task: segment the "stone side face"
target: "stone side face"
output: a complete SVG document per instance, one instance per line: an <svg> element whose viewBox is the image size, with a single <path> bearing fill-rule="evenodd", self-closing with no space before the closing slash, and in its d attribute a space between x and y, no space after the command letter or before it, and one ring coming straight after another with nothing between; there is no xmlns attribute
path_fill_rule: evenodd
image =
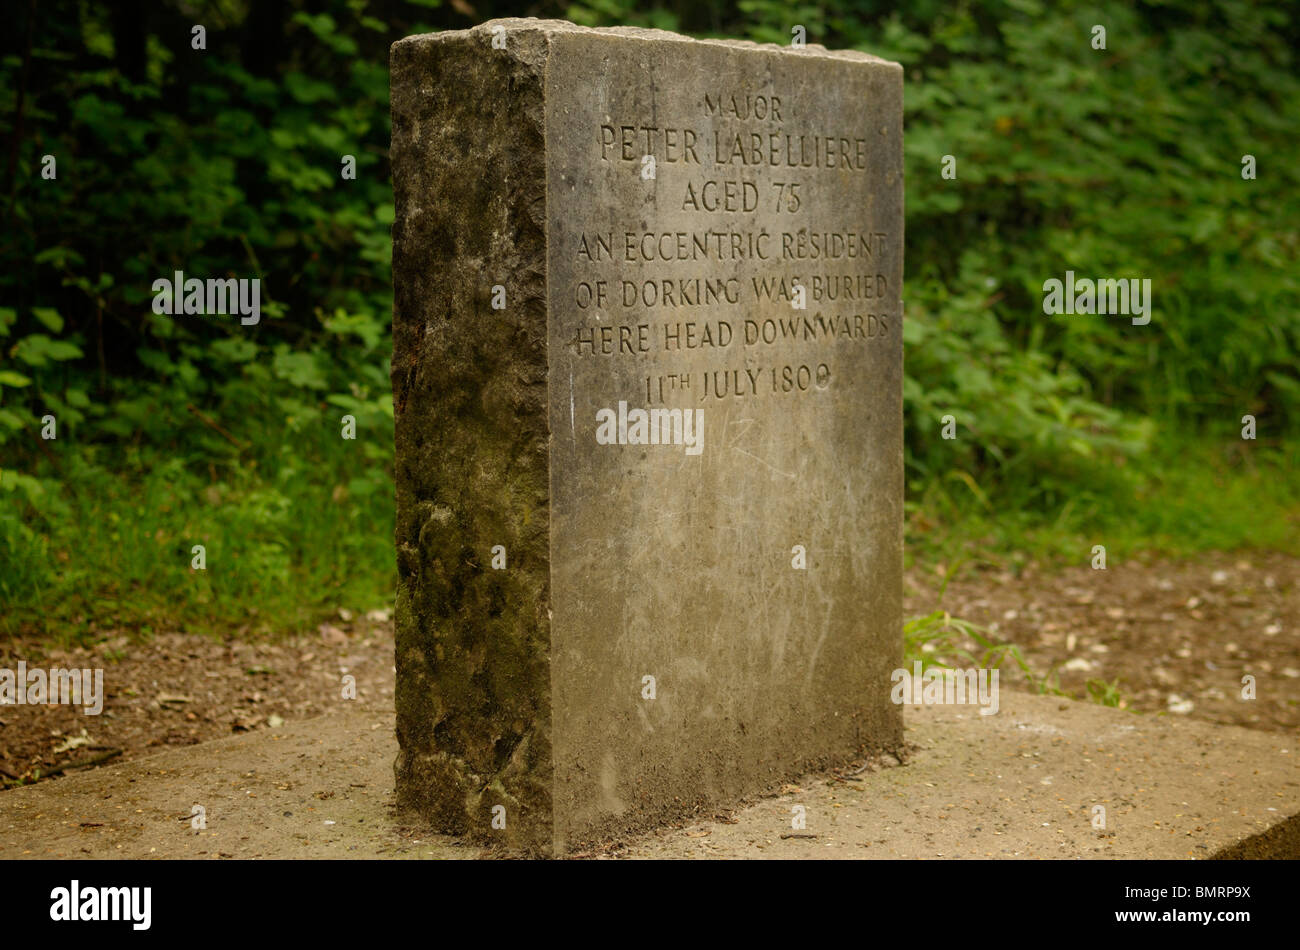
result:
<svg viewBox="0 0 1300 950"><path fill-rule="evenodd" d="M396 213L393 235L394 300L392 381L395 407L398 589L396 614L397 726L400 750L395 769L399 805L419 811L444 831L488 836L494 805L504 805L506 826L491 838L528 851L550 847L551 799L549 526L543 72L547 38L539 31L515 34L509 51L490 50L490 35L414 36L392 46L392 163ZM491 569L492 547L504 546L508 570ZM493 285L505 286L507 309L491 308Z"/></svg>

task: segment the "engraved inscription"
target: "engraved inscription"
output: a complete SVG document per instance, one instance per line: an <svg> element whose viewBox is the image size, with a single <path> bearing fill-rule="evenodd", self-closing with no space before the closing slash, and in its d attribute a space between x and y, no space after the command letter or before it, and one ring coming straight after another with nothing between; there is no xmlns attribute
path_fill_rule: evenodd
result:
<svg viewBox="0 0 1300 950"><path fill-rule="evenodd" d="M623 117L591 129L588 158L602 165L626 165L629 177L647 155L666 167L660 175L677 210L726 219L718 225L687 229L594 229L582 220L571 248L574 279L566 295L581 317L565 345L577 358L659 356L664 360L684 350L714 355L694 376L685 366L644 376L645 401L686 405L716 399L794 395L825 390L832 385L836 347L869 345L898 332L900 303L885 271L891 236L887 231L847 228L807 202L808 189L841 187L844 176L870 173L868 139L861 131L796 131L787 127L801 112L797 94L748 92L704 93L699 104L700 126L652 124L645 116ZM700 313L695 319L658 319L682 311ZM744 364L727 362L732 353L748 360ZM647 210L638 206L629 217L642 218ZM761 353L759 366L746 358ZM783 173L797 168L797 180ZM679 178L672 168L689 169Z"/></svg>

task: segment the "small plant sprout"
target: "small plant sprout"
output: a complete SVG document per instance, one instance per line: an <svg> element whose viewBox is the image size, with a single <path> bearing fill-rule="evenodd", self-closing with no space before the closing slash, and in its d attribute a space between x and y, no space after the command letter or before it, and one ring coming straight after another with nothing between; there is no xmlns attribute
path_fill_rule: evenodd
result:
<svg viewBox="0 0 1300 950"><path fill-rule="evenodd" d="M1126 708L1128 704L1122 695L1119 685L1119 679L1109 682L1094 678L1087 681L1085 685L1090 699L1100 705L1115 708Z"/></svg>
<svg viewBox="0 0 1300 950"><path fill-rule="evenodd" d="M920 661L925 669L934 666L950 670L956 664L983 669L999 669L1008 658L1019 668L1031 690L1040 694L1050 692L1046 679L1036 677L1017 645L997 641L989 629L952 616L945 610L937 609L929 614L908 619L904 624L904 663L910 665Z"/></svg>

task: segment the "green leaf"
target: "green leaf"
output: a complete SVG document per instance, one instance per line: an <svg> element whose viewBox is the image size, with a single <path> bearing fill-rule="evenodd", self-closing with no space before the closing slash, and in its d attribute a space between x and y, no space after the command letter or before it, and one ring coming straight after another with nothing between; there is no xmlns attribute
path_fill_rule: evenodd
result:
<svg viewBox="0 0 1300 950"><path fill-rule="evenodd" d="M32 307L31 310L34 317L53 333L57 333L61 332L64 326L64 321L60 314L55 309L46 307Z"/></svg>
<svg viewBox="0 0 1300 950"><path fill-rule="evenodd" d="M211 346L211 351L219 358L230 362L239 363L248 362L256 357L259 349L256 343L249 339L237 337L232 337L215 342Z"/></svg>
<svg viewBox="0 0 1300 950"><path fill-rule="evenodd" d="M81 349L74 344L64 341L54 340L43 334L32 334L19 341L13 352L15 357L30 366L43 367L51 361L64 361L79 358L83 355Z"/></svg>
<svg viewBox="0 0 1300 950"><path fill-rule="evenodd" d="M328 383L313 354L304 352L293 352L282 348L275 356L272 363L275 375L297 387L318 390L327 389Z"/></svg>

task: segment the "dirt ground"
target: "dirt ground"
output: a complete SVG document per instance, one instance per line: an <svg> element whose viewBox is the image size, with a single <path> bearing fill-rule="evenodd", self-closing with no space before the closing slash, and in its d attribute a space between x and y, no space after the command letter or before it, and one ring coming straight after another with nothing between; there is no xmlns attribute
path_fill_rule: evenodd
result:
<svg viewBox="0 0 1300 950"><path fill-rule="evenodd" d="M354 677L357 703L392 709L394 689L392 620L388 610L363 615L345 611L312 634L268 642L217 641L209 637L169 632L134 644L125 636L110 637L88 648L61 650L34 641L0 643L0 668L14 669L21 659L31 668L104 669L105 702L101 715L86 715L77 707L62 705L0 705L0 781L5 789L51 778L81 769L119 763L161 748L189 745L319 716L344 703L345 676Z"/></svg>
<svg viewBox="0 0 1300 950"><path fill-rule="evenodd" d="M1055 572L1029 568L1018 578L1003 570L972 568L949 583L938 606L963 619L985 626L999 639L1019 645L1033 671L1077 699L1089 696L1088 683L1117 685L1116 705L1139 711L1290 734L1300 733L1300 559L1278 554L1237 555L1210 553L1192 560L1110 563L1105 571L1083 566ZM940 578L917 574L907 577L909 614L935 609ZM1255 699L1243 699L1243 680L1254 677ZM1009 673L1002 676L1004 684L1016 679Z"/></svg>
<svg viewBox="0 0 1300 950"><path fill-rule="evenodd" d="M910 572L904 583L908 615L942 607L1020 646L1035 673L1051 677L1069 696L1086 697L1088 682L1119 684L1115 702L1133 710L1292 734L1300 731L1300 559L1270 554L1210 554L1186 561L1112 564L1104 571L1084 567L1058 571L1030 568L1017 575L995 568L968 565L936 600L943 573ZM91 717L68 705L0 706L0 784L8 788L133 759L160 748L198 743L320 716L343 703L344 676L354 676L360 706L392 710L394 633L388 611L343 612L315 632L273 643L225 642L175 631L135 644L125 636L109 637L90 647L63 651L34 641L0 643L0 668L14 669L20 659L30 667L104 668L104 713ZM1257 697L1250 702L1241 696L1243 675L1254 676ZM1020 681L1008 672L1002 685L1017 686Z"/></svg>

